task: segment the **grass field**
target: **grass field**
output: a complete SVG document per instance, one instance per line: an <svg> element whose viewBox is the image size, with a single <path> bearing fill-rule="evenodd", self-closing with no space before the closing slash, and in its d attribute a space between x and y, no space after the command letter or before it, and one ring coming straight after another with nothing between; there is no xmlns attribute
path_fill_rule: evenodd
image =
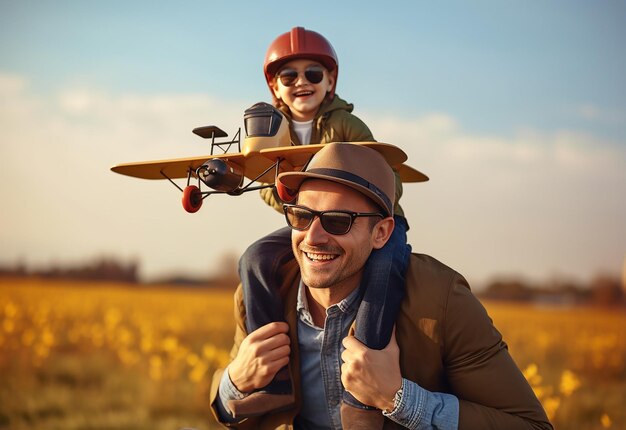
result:
<svg viewBox="0 0 626 430"><path fill-rule="evenodd" d="M126 429L175 430L182 427L194 427L201 430L217 428L207 409L208 384L213 370L227 362L232 336L232 291L180 289L102 284L87 284L4 279L0 284L0 429L52 429L67 430ZM567 308L548 308L486 302L487 309L507 341L512 354L534 389L557 429L626 429L626 313L622 310Z"/></svg>

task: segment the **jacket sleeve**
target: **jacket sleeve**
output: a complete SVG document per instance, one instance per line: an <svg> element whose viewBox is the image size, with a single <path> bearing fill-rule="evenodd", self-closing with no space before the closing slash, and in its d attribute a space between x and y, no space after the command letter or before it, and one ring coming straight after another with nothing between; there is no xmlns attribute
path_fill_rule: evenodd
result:
<svg viewBox="0 0 626 430"><path fill-rule="evenodd" d="M494 326L485 309L470 291L468 284L463 277L457 274L453 281L445 308L444 337L443 353L451 390L459 399L459 429L553 429L543 409L528 383L510 355L501 335Z"/></svg>
<svg viewBox="0 0 626 430"><path fill-rule="evenodd" d="M347 111L341 110L332 113L338 117L329 121L322 136L322 143L339 142L356 142L375 141L373 135L367 125L361 119Z"/></svg>
<svg viewBox="0 0 626 430"><path fill-rule="evenodd" d="M243 301L243 291L240 284L235 292L234 301L234 312L236 324L233 347L231 348L230 357L231 361L236 357L241 343L247 335L245 327L245 307ZM225 369L218 369L214 374L212 379L210 391L210 404L212 413L216 421L224 426L244 430L257 428L257 421L254 419L245 419L238 423L223 423L220 419L216 403L218 400L220 381Z"/></svg>

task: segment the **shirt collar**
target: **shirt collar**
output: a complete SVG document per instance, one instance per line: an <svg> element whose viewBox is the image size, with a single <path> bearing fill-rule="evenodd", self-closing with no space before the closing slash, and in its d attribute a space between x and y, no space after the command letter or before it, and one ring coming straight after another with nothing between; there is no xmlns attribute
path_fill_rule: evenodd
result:
<svg viewBox="0 0 626 430"><path fill-rule="evenodd" d="M309 311L308 303L306 293L306 287L301 279L298 286L297 304L296 307L299 317L312 323L312 318ZM350 314L356 311L361 297L359 293L360 288L357 288L340 302L334 305L342 312L346 314Z"/></svg>

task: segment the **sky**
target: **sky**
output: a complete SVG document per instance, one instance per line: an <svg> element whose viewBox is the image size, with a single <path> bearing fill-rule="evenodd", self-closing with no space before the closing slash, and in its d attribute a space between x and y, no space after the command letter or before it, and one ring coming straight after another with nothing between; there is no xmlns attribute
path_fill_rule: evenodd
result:
<svg viewBox="0 0 626 430"><path fill-rule="evenodd" d="M266 48L275 37L299 25L319 32L330 40L339 56L338 94L355 105L354 113L366 122L377 140L401 147L409 156L408 164L430 175L430 182L405 185L401 202L410 223L409 240L414 252L429 254L462 273L477 287L497 277L520 277L539 282L563 277L585 283L600 273L621 275L626 257L626 29L626 4L617 1L477 2L402 1L368 6L359 1L270 4L266 2L56 1L0 0L0 221L0 266L22 262L32 267L88 262L104 255L141 262L141 275L147 280L175 272L195 276L215 274L256 239L284 225L284 219L252 192L239 196L210 196L197 214L187 214L180 205L181 193L167 182L135 179L115 174L108 169L117 163L210 154L206 142L190 132L199 125L217 125L232 135L243 125L243 110L259 101L272 101L261 70Z"/></svg>

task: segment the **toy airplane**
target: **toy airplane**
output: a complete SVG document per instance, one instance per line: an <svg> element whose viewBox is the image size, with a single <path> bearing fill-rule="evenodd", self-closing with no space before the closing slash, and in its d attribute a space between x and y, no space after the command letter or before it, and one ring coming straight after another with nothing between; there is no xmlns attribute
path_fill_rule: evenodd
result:
<svg viewBox="0 0 626 430"><path fill-rule="evenodd" d="M215 126L198 127L192 131L205 139L211 139L211 154L194 157L119 164L110 169L116 173L144 179L166 179L183 193L182 204L187 212L193 213L199 210L205 198L212 194L240 195L249 191L273 187L277 176L282 172L303 170L316 152L323 148L324 144L293 146L290 139L288 125L280 111L267 103L257 103L245 111L244 120L246 135L242 149L240 143L240 129L231 141L216 142L215 139L227 137L227 133ZM406 154L395 146L378 142L355 142L377 150L397 169L403 182L420 182L427 181L428 177L422 173L403 163L407 158ZM277 187L277 194L284 202L292 199L288 190ZM173 179L187 178L187 185L183 188L176 184ZM231 147L236 144L238 153L229 152ZM223 153L217 155L213 154L215 148L219 148ZM203 185L212 190L203 192ZM191 184L192 180L197 180L197 185ZM244 178L250 180L245 185Z"/></svg>

